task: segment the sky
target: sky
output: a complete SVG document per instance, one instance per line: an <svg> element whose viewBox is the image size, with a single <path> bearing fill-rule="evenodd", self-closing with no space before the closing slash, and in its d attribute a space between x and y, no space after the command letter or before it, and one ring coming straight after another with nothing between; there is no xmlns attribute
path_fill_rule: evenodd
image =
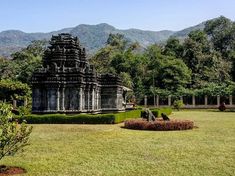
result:
<svg viewBox="0 0 235 176"><path fill-rule="evenodd" d="M200 23L206 20L218 17L222 15L235 21L235 0L0 0L0 31L14 29L26 32L48 32L69 27L74 27L80 24L92 24L107 23L119 29L126 29L133 28L156 31L163 30L172 30L177 31Z"/></svg>

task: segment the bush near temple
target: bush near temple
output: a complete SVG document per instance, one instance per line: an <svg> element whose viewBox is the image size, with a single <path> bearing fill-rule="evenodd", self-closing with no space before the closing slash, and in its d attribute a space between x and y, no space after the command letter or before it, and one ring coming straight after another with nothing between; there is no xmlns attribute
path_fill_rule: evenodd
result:
<svg viewBox="0 0 235 176"><path fill-rule="evenodd" d="M100 114L96 115L86 114L73 115L59 114L53 114L37 115L33 114L31 115L26 115L24 118L24 119L20 118L18 119L21 121L25 119L26 121L31 124L113 124L115 121L115 116L112 114Z"/></svg>
<svg viewBox="0 0 235 176"><path fill-rule="evenodd" d="M12 110L12 106L4 103L0 103L0 160L4 157L9 155L13 155L19 151L28 144L29 137L32 131L32 127L28 127L24 122L20 124L19 125L17 121L12 120L13 114L11 111Z"/></svg>
<svg viewBox="0 0 235 176"><path fill-rule="evenodd" d="M135 110L131 111L117 113L109 114L99 114L95 115L89 114L76 114L72 115L60 114L53 114L37 115L33 114L24 116L24 118L19 117L17 118L21 121L26 119L28 123L35 124L111 124L123 122L125 120L131 118L140 118L140 110Z"/></svg>
<svg viewBox="0 0 235 176"><path fill-rule="evenodd" d="M126 120L127 119L136 118L140 118L141 116L141 110L133 110L129 111L117 113L103 114L95 114L97 115L89 114L69 114L71 115L65 114L53 114L35 115L37 114L26 115L22 118L23 117L17 117L19 121L21 121L26 120L28 123L33 124L113 124L120 123ZM170 115L173 109L169 108L159 108L161 109L156 109L152 110L152 111L156 117L160 117L161 113L166 113L164 114Z"/></svg>

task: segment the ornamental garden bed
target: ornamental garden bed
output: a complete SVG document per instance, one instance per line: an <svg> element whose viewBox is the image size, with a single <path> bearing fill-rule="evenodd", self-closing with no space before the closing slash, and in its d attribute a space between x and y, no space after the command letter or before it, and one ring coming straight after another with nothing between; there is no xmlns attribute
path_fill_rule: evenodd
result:
<svg viewBox="0 0 235 176"><path fill-rule="evenodd" d="M124 123L124 128L138 130L146 130L161 131L165 131L182 130L186 130L193 129L194 127L194 122L189 120L173 120L165 121L162 119L157 119L154 121L149 121L141 119L132 119L130 120L126 120Z"/></svg>

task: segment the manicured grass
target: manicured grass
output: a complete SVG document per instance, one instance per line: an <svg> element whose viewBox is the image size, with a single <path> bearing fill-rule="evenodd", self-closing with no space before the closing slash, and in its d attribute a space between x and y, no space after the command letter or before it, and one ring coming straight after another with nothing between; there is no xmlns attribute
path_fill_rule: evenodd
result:
<svg viewBox="0 0 235 176"><path fill-rule="evenodd" d="M162 176L195 175L205 175L209 176L222 175L235 175L235 112L217 112L195 111L182 111L173 113L170 118L194 120L197 129L184 131L143 131L131 130L120 128L123 124L109 125L35 125L31 137L31 145L27 147L26 152L18 154L14 157L9 157L2 160L0 164L20 166L26 168L28 172L23 175L42 176L51 175L55 176L64 175L105 175L109 176L115 175L148 176L158 175Z"/></svg>

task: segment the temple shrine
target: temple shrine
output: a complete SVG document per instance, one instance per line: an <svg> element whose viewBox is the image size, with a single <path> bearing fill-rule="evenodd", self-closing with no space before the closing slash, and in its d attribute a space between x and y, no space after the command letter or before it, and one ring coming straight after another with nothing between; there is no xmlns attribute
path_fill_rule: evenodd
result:
<svg viewBox="0 0 235 176"><path fill-rule="evenodd" d="M86 55L85 48L81 48L78 38L66 33L62 33L57 36L52 36L49 47L45 51L43 59L43 66L32 74L32 112L35 113L97 113L121 111L124 111L124 97L125 91L118 76L110 74L97 74L93 66L89 64Z"/></svg>

